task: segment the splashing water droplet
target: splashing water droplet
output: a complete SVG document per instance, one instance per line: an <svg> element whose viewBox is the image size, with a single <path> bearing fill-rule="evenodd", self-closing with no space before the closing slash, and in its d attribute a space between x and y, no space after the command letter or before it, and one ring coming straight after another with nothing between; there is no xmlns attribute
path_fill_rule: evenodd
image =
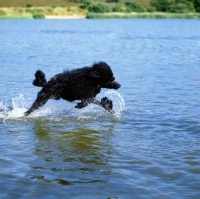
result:
<svg viewBox="0 0 200 199"><path fill-rule="evenodd" d="M4 114L4 119L7 119L20 117L24 116L24 112L26 111L25 104L25 100L23 95L21 93L20 95L14 98L12 98L12 106L11 111L8 107L8 104L4 110L5 116Z"/></svg>
<svg viewBox="0 0 200 199"><path fill-rule="evenodd" d="M115 115L118 117L122 116L121 115L122 110L123 111L125 106L125 102L123 98L118 92L114 91L107 91L106 93L105 91L105 96L106 96L113 101L113 108L115 112Z"/></svg>

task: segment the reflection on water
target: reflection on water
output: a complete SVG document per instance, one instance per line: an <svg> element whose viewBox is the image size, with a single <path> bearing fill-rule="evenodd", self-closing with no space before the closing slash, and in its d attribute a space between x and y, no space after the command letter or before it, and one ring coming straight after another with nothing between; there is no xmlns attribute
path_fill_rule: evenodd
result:
<svg viewBox="0 0 200 199"><path fill-rule="evenodd" d="M109 159L112 148L109 140L112 133L113 126L109 125L108 129L105 132L105 129L100 132L91 128L87 128L91 122L80 122L83 124L79 124L68 130L66 126L65 128L62 123L52 122L50 127L49 125L49 121L36 120L34 124L34 129L37 140L35 146L34 155L39 156L40 161L36 162L31 165L32 171L25 177L29 177L32 179L42 180L46 182L57 182L61 184L67 185L81 183L86 182L84 183L101 182L106 180L99 177L99 172L104 174L102 167L106 165ZM60 173L60 178L58 179L51 178L48 173L53 171ZM73 121L65 121L68 123L67 126L76 125ZM110 170L106 169L105 174L109 176L109 171ZM87 178L81 177L83 174L87 176ZM95 172L98 177L94 178ZM36 175L39 171L40 175ZM74 173L73 177L69 177ZM105 136L103 135L108 134Z"/></svg>
<svg viewBox="0 0 200 199"><path fill-rule="evenodd" d="M80 162L87 164L91 163L94 164L105 164L107 161L104 155L109 153L110 148L109 143L109 137L102 138L102 133L92 129L87 129L88 124L84 123L82 128L79 124L79 128L75 127L69 131L64 131L66 130L61 128L63 128L62 124L58 124L52 125L50 129L47 122L47 125L41 121L37 121L34 128L38 139L38 142L36 147L35 154L40 156L44 156L46 161L53 161L53 158L59 159L65 162L71 162L75 161ZM109 132L106 133L111 137L110 133L113 130L109 126ZM55 133L54 128L57 129ZM57 130L60 129L60 131Z"/></svg>

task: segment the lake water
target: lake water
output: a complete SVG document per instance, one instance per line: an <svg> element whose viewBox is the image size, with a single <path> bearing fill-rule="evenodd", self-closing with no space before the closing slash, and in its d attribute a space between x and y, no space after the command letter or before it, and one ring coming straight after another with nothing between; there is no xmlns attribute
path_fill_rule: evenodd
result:
<svg viewBox="0 0 200 199"><path fill-rule="evenodd" d="M93 198L98 199L173 198L200 198L200 20L151 20L147 19L133 20L83 20L0 20L0 166L0 199L70 198L83 199ZM30 107L40 89L32 85L35 71L39 68L46 73L47 79L64 70L87 66L98 61L105 61L110 65L118 82L123 86L117 91L103 89L96 99L107 96L114 102L115 116L95 105L91 105L81 110L74 108L76 102L57 101L49 100L47 104L27 117L22 117L24 112Z"/></svg>

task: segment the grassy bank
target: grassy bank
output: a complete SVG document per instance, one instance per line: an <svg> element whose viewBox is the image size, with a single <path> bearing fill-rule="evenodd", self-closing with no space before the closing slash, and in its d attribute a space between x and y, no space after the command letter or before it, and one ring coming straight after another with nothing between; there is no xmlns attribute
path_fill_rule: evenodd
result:
<svg viewBox="0 0 200 199"><path fill-rule="evenodd" d="M200 17L200 13L93 13L89 12L87 15L87 18L90 19L108 19L113 18L130 19L140 19L144 18L159 19L171 18L172 19L199 19Z"/></svg>
<svg viewBox="0 0 200 199"><path fill-rule="evenodd" d="M4 16L0 16L0 19L33 19L33 16L31 15L21 16L23 15L2 15Z"/></svg>
<svg viewBox="0 0 200 199"><path fill-rule="evenodd" d="M0 8L0 19L14 19L14 18L18 19L23 18L21 19L40 18L49 18L50 15L53 18L54 15L56 19L57 18L63 18L61 17L65 18L69 17L70 18L81 18L86 17L87 13L87 11L78 7L48 7L44 6L46 7L32 7L28 8L20 7L6 7Z"/></svg>

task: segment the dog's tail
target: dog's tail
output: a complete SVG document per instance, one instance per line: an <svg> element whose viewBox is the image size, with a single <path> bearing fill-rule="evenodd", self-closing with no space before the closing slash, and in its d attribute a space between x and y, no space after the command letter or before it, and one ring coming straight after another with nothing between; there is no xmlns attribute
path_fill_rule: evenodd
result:
<svg viewBox="0 0 200 199"><path fill-rule="evenodd" d="M34 86L43 87L45 86L47 82L45 76L45 72L44 74L41 70L37 70L35 74L35 81L34 79L33 84Z"/></svg>

